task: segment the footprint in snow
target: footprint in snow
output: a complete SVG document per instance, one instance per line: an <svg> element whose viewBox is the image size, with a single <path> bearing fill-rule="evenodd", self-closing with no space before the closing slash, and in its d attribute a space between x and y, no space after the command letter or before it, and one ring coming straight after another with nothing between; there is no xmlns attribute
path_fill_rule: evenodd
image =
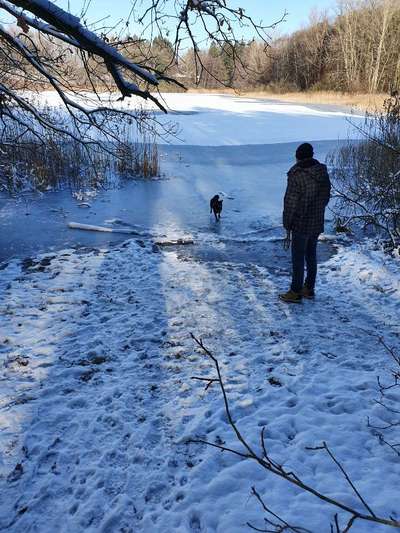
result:
<svg viewBox="0 0 400 533"><path fill-rule="evenodd" d="M201 530L201 524L199 516L197 514L193 514L190 519L189 524L190 527L192 531L196 532L200 532Z"/></svg>

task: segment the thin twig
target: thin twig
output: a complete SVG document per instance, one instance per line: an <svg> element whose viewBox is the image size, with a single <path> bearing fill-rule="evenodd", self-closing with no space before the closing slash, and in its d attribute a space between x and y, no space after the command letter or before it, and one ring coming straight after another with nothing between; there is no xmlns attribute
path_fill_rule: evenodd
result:
<svg viewBox="0 0 400 533"><path fill-rule="evenodd" d="M254 460L262 467L268 471L296 486L300 489L311 494L325 502L350 514L354 518L347 524L347 532L356 519L377 523L395 528L400 528L400 522L391 518L387 519L376 515L362 497L347 473L339 462L334 456L324 441L321 447L314 448L314 450L325 450L339 468L358 499L367 510L368 514L361 512L342 502L324 494L305 483L297 476L291 472L287 472L284 468L270 460L264 443L262 446L263 457L259 456L248 443L241 433L232 417L228 399L218 360L204 344L202 340L197 338L191 333L191 337L204 353L213 363L218 375L218 380L222 394L226 413L228 421L238 440L244 447L247 453L240 452L202 440L198 440L197 442L215 447L224 451L229 451L243 458Z"/></svg>

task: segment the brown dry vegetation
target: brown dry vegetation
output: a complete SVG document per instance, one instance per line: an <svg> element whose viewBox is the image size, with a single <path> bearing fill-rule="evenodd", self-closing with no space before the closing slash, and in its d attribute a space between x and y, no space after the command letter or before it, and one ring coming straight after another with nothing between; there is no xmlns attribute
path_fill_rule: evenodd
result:
<svg viewBox="0 0 400 533"><path fill-rule="evenodd" d="M332 207L336 216L337 226L349 230L353 224L362 225L365 229L374 228L386 237L389 250L399 250L400 238L400 94L385 100L383 112L373 115L367 115L362 128L364 139L357 143L350 141L330 156L328 162L331 172L334 193L336 200Z"/></svg>
<svg viewBox="0 0 400 533"><path fill-rule="evenodd" d="M287 92L279 93L266 90L252 91L237 91L225 88L217 89L192 88L187 92L194 93L205 94L209 93L216 94L229 94L244 98L256 98L295 103L336 105L342 107L347 107L362 111L374 112L382 109L387 95L381 94L349 93L344 93L333 91L316 91L294 92Z"/></svg>
<svg viewBox="0 0 400 533"><path fill-rule="evenodd" d="M0 145L2 157L0 161L0 190L15 195L24 190L44 191L50 189L54 190L65 187L73 189L79 189L83 187L91 187L95 188L112 186L125 179L152 178L160 175L158 148L155 140L144 137L141 142L135 142L130 139L128 129L116 150L103 150L101 146L93 146L89 149L78 141L58 135L52 131L45 132L41 143L36 141L26 142L22 145L12 143ZM12 127L14 131L14 137L18 137L23 129L14 123Z"/></svg>

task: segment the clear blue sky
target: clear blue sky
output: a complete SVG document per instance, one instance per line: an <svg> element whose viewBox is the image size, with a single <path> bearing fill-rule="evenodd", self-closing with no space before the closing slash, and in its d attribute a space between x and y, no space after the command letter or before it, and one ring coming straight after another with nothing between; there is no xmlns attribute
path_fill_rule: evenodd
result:
<svg viewBox="0 0 400 533"><path fill-rule="evenodd" d="M247 14L251 15L258 20L262 19L266 23L271 23L280 18L285 10L288 12L287 21L279 26L279 33L289 33L297 29L307 22L310 13L312 9L323 10L333 8L336 4L335 0L282 0L278 1L258 0L228 0L232 6L241 6L245 8ZM111 16L111 20L117 20L126 17L130 10L131 6L130 0L92 0L88 12L88 21L93 21L109 15ZM85 0L59 0L57 4L66 9L69 4L71 12L78 14L81 10ZM145 0L142 5L149 4Z"/></svg>

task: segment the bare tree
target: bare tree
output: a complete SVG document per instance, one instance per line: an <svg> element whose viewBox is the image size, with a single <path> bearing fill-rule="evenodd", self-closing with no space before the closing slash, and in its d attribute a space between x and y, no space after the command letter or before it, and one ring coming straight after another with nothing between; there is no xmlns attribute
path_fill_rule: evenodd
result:
<svg viewBox="0 0 400 533"><path fill-rule="evenodd" d="M362 32L362 28L358 14L361 4L360 0L340 0L339 5L339 15L336 27L338 46L340 53L341 63L343 66L343 83L345 88L351 91L360 89L360 81L361 63L362 58L359 53L360 45L360 35Z"/></svg>
<svg viewBox="0 0 400 533"><path fill-rule="evenodd" d="M133 96L150 101L162 112L167 111L158 90L160 82L182 85L178 79L169 77L165 63L162 68L152 60L151 54L131 60L128 53L133 41L115 27L109 28L102 26L89 27L78 17L72 15L48 0L0 0L0 11L14 18L16 25L0 24L0 70L6 74L0 78L0 118L3 123L3 137L7 132L7 125L12 121L17 121L21 127L18 140L35 137L40 140L44 130L49 129L90 145L97 142L104 134L108 140L119 140L116 126L121 117L136 121L141 129L145 123L145 113L136 109L130 111L116 104L116 91L122 99ZM209 39L221 47L228 46L234 51L238 36L246 27L267 44L269 39L267 32L269 27L254 21L241 7L231 7L226 0L157 0L141 1L135 0L126 23L133 19L142 26L143 32L136 41L151 40L157 35L160 43L165 35L173 35L168 56L174 63L183 49L191 48L197 71L204 69L201 48ZM33 96L48 88L56 93L69 115L68 120L61 120L59 115L43 111ZM69 59L71 53L78 56L88 84L92 90L92 96L77 90ZM99 86L113 96L106 98L98 91Z"/></svg>
<svg viewBox="0 0 400 533"><path fill-rule="evenodd" d="M336 199L333 210L335 215L341 226L350 227L353 222L360 224L365 228L372 227L382 234L390 251L394 250L399 247L400 239L400 95L395 91L392 96L385 101L384 110L372 115L367 115L362 126L357 126L364 138L361 142L349 141L342 147L330 156L329 160L334 190Z"/></svg>
<svg viewBox="0 0 400 533"><path fill-rule="evenodd" d="M376 48L375 61L369 89L371 93L375 93L378 89L382 71L382 64L384 60L384 49L387 33L389 29L391 19L394 13L392 3L384 0L380 12L381 15L379 23L379 36Z"/></svg>

